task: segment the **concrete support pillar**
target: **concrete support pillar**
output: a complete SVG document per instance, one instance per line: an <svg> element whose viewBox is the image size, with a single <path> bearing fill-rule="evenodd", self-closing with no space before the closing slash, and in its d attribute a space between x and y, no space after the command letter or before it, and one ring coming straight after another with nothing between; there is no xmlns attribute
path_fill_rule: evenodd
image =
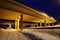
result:
<svg viewBox="0 0 60 40"><path fill-rule="evenodd" d="M36 21L36 27L38 27L38 23Z"/></svg>
<svg viewBox="0 0 60 40"><path fill-rule="evenodd" d="M54 24L55 23L52 23L52 27Z"/></svg>
<svg viewBox="0 0 60 40"><path fill-rule="evenodd" d="M17 20L15 20L15 29L17 29Z"/></svg>
<svg viewBox="0 0 60 40"><path fill-rule="evenodd" d="M19 29L19 20L18 18L15 22L15 29Z"/></svg>
<svg viewBox="0 0 60 40"><path fill-rule="evenodd" d="M31 27L35 27L35 24L31 24Z"/></svg>
<svg viewBox="0 0 60 40"><path fill-rule="evenodd" d="M20 28L23 29L23 15L20 15L21 19L20 20Z"/></svg>
<svg viewBox="0 0 60 40"><path fill-rule="evenodd" d="M45 19L44 22L45 26L47 26L46 21Z"/></svg>
<svg viewBox="0 0 60 40"><path fill-rule="evenodd" d="M48 23L48 26L50 26L50 23Z"/></svg>
<svg viewBox="0 0 60 40"><path fill-rule="evenodd" d="M42 27L42 23L40 21L40 27Z"/></svg>
<svg viewBox="0 0 60 40"><path fill-rule="evenodd" d="M45 25L46 26L47 26L46 22Z"/></svg>

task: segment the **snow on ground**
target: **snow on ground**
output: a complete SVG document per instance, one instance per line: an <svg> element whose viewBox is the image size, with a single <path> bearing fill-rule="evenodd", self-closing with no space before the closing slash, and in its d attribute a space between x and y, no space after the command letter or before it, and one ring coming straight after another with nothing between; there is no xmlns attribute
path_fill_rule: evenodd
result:
<svg viewBox="0 0 60 40"><path fill-rule="evenodd" d="M44 40L60 40L60 39L56 37L46 33L41 33L37 32L33 32L31 33L39 38L42 38Z"/></svg>
<svg viewBox="0 0 60 40"><path fill-rule="evenodd" d="M0 40L29 40L28 37L24 36L23 34L18 31L1 31L0 34Z"/></svg>
<svg viewBox="0 0 60 40"><path fill-rule="evenodd" d="M45 40L60 40L60 38L58 38L58 37L47 33L37 32L33 31L35 32L25 30L23 31L22 32L22 33L29 34L36 36L38 39ZM57 34L56 33L56 35L57 35ZM33 36L33 38L34 38L34 37Z"/></svg>
<svg viewBox="0 0 60 40"><path fill-rule="evenodd" d="M35 31L29 30L31 31L27 30L29 31L25 30L22 30L18 31L14 30L16 31L12 30L11 31L7 29L7 30L2 31L4 30L0 31L0 40L60 40L60 38L56 37L58 36L56 33L57 36L52 35L48 33L41 32L37 31L39 32ZM51 32L53 32L52 30ZM42 29L42 31L43 31L43 30ZM54 29L54 31L55 31L55 30ZM58 33L59 33L59 32L58 31Z"/></svg>

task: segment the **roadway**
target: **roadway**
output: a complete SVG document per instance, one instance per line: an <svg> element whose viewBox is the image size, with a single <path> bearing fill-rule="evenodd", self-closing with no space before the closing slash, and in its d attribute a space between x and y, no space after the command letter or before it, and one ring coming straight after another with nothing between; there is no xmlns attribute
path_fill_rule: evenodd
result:
<svg viewBox="0 0 60 40"><path fill-rule="evenodd" d="M60 40L60 29L28 29L18 30L20 31L16 30L11 30L11 31L7 29L8 30L4 30L0 31L0 40Z"/></svg>
<svg viewBox="0 0 60 40"><path fill-rule="evenodd" d="M21 31L22 33L30 38L32 39L30 40L60 40L60 29L24 29L24 31ZM31 35L34 35L32 38ZM35 36L35 37L34 38L34 36Z"/></svg>

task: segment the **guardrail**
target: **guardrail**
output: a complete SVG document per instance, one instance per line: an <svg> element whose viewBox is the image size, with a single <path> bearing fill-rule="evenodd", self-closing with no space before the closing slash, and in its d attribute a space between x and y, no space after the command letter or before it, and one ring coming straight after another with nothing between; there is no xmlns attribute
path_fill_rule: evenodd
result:
<svg viewBox="0 0 60 40"><path fill-rule="evenodd" d="M26 28L26 29L60 29L60 26L59 27L29 27L29 28ZM25 28L24 29L25 29Z"/></svg>

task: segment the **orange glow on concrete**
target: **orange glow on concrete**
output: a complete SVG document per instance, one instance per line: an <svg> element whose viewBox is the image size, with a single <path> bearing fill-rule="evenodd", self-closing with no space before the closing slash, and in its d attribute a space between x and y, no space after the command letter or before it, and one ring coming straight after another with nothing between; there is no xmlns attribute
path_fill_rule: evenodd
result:
<svg viewBox="0 0 60 40"><path fill-rule="evenodd" d="M18 31L18 29L2 29L2 31L13 32Z"/></svg>

